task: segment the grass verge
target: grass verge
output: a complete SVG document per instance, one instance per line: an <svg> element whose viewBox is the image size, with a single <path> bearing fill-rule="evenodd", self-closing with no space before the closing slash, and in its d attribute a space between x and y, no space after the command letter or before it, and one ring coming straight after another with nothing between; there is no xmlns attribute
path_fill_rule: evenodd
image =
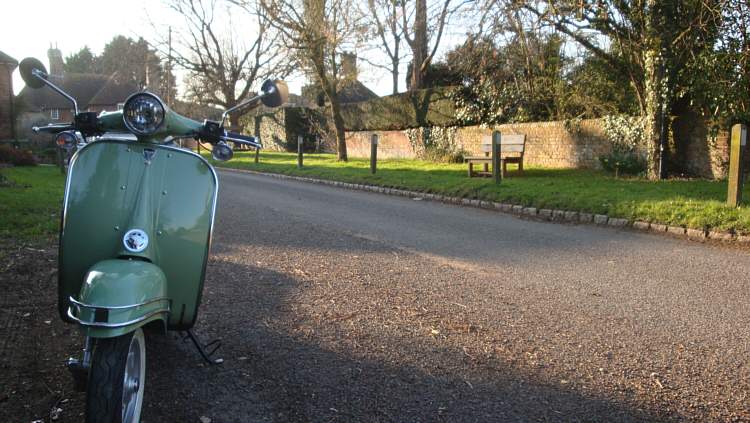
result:
<svg viewBox="0 0 750 423"><path fill-rule="evenodd" d="M64 189L64 177L57 166L37 166L35 167L17 167L0 169L0 237L7 237L19 240L36 240L53 237L57 234L59 227L60 211Z"/></svg>
<svg viewBox="0 0 750 423"><path fill-rule="evenodd" d="M289 153L261 152L259 164L253 162L254 152L236 152L233 160L226 162L212 162L217 166L381 186L491 201L500 201L541 208L571 210L701 229L733 230L739 233L750 233L750 208L747 203L736 209L724 205L727 189L726 181L692 180L681 179L655 182L637 178L615 178L599 171L588 170L528 168L521 177L512 172L498 187L490 178L467 178L464 164L439 164L425 161L389 159L379 161L377 173L373 176L369 170L369 159L351 159L347 162L339 162L332 154L306 154L303 169L296 168L296 155ZM750 184L747 184L743 197L750 199Z"/></svg>

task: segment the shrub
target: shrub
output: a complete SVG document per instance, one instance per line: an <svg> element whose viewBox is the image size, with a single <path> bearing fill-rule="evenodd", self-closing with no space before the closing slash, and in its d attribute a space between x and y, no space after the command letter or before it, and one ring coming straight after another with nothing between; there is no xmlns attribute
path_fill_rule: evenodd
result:
<svg viewBox="0 0 750 423"><path fill-rule="evenodd" d="M7 145L0 145L0 163L8 163L17 166L33 166L37 164L34 156L30 150L25 150L17 149Z"/></svg>
<svg viewBox="0 0 750 423"><path fill-rule="evenodd" d="M432 147L427 147L424 152L424 160L441 163L463 163L464 156L466 155L466 152L462 150L452 151L447 151L443 149Z"/></svg>
<svg viewBox="0 0 750 423"><path fill-rule="evenodd" d="M615 149L612 153L598 157L603 169L612 172L617 176L621 174L638 175L644 173L646 169L646 162L637 155L631 152Z"/></svg>

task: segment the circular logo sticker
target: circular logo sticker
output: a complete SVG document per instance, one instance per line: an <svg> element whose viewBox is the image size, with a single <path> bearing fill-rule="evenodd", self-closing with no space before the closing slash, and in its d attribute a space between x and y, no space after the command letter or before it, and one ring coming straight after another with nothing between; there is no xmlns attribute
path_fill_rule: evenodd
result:
<svg viewBox="0 0 750 423"><path fill-rule="evenodd" d="M148 245L149 240L147 235L144 230L136 229L131 229L124 235L123 239L123 243L126 249L131 252L139 253L145 250Z"/></svg>

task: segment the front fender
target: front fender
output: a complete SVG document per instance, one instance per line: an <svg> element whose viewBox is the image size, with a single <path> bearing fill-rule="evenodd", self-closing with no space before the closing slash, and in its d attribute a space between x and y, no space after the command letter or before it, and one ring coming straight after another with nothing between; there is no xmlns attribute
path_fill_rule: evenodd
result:
<svg viewBox="0 0 750 423"><path fill-rule="evenodd" d="M102 338L118 336L129 332L156 320L167 321L170 310L171 302L167 294L167 283L165 275L159 267L147 261L127 259L113 259L100 261L90 268L86 274L78 299L71 297L66 317L80 324L88 336Z"/></svg>

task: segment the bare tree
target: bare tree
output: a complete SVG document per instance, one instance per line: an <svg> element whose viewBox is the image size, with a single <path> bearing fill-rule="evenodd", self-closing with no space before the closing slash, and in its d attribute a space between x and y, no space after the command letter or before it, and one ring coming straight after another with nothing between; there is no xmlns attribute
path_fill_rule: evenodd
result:
<svg viewBox="0 0 750 423"><path fill-rule="evenodd" d="M321 88L329 104L329 115L335 128L338 160L347 161L347 153L345 137L345 128L338 93L340 55L347 47L351 48L361 30L355 14L349 12L354 9L353 0L261 0L265 10L275 28L281 33L285 45L293 54L296 61L306 73L314 79Z"/></svg>
<svg viewBox="0 0 750 423"><path fill-rule="evenodd" d="M252 94L251 89L261 81L271 77L284 77L289 73L284 54L279 54L279 34L273 29L261 11L258 1L246 1L240 5L226 1L212 0L164 0L168 7L183 17L182 25L172 29L174 42L171 56L177 66L188 71L186 91L187 97L199 103L229 108L243 101ZM166 39L160 39L158 45L165 56L169 47ZM236 126L236 117L230 117L231 126ZM249 27L253 30L244 32Z"/></svg>
<svg viewBox="0 0 750 423"><path fill-rule="evenodd" d="M401 47L404 37L403 27L401 24L402 0L367 0L367 11L364 15L367 21L366 24L375 37L372 42L375 46L375 48L385 53L391 62L386 66L376 61L367 60L368 63L373 66L387 69L391 73L392 79L392 93L397 95L399 83L399 69L401 62L405 57Z"/></svg>
<svg viewBox="0 0 750 423"><path fill-rule="evenodd" d="M464 5L473 0L465 0L451 6L452 0L436 0L428 5L428 0L415 0L414 4L406 0L399 0L401 8L401 22L404 39L409 47L412 54L411 75L409 90L416 90L423 87L423 77L434 57L437 51L444 33L449 18Z"/></svg>

